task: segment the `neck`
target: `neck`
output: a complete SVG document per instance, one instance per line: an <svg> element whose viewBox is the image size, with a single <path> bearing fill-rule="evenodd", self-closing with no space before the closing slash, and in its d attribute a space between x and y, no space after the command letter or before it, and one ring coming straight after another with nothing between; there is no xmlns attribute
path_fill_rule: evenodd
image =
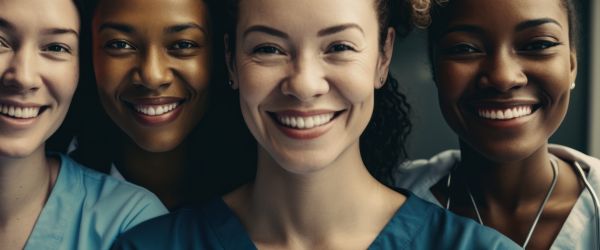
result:
<svg viewBox="0 0 600 250"><path fill-rule="evenodd" d="M22 214L27 214L33 211L39 213L44 205L54 182L58 171L58 163L47 158L44 151L44 146L42 145L29 156L22 158L18 158L0 157L0 226L10 225L15 218L20 218Z"/></svg>
<svg viewBox="0 0 600 250"><path fill-rule="evenodd" d="M299 174L290 173L276 163L263 148L259 149L258 166L255 183L242 189L240 202L225 199L239 215L255 242L291 247L310 248L326 245L336 240L336 236L357 235L374 238L395 212L403 201L404 197L382 185L369 174L360 156L358 141L348 149L330 165L309 173ZM372 239L365 241L370 243Z"/></svg>
<svg viewBox="0 0 600 250"><path fill-rule="evenodd" d="M119 151L115 165L125 179L150 190L158 196L168 209L175 208L185 203L185 192L184 182L186 163L186 143L184 142L174 149L166 152L150 152L143 149L127 137L126 141L122 143L123 147Z"/></svg>
<svg viewBox="0 0 600 250"><path fill-rule="evenodd" d="M464 143L461 143L461 152L462 156L461 164L458 168L457 172L461 178L466 178L471 190L479 190L479 194L489 203L501 204L506 209L516 209L522 204L531 202L538 204L541 196L546 193L554 175L551 165L547 145L541 147L528 157L514 161L497 161L488 159L474 150Z"/></svg>

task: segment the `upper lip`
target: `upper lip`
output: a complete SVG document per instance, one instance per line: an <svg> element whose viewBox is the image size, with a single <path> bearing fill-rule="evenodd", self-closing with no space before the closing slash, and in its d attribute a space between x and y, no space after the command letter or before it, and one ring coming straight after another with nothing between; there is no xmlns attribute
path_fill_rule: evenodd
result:
<svg viewBox="0 0 600 250"><path fill-rule="evenodd" d="M473 107L480 108L486 108L495 109L510 108L520 106L534 106L539 104L540 102L534 99L483 99L477 100L468 101L467 104Z"/></svg>
<svg viewBox="0 0 600 250"><path fill-rule="evenodd" d="M42 107L47 105L28 102L26 103L8 100L0 100L0 105L11 106L26 108L37 108Z"/></svg>
<svg viewBox="0 0 600 250"><path fill-rule="evenodd" d="M123 100L134 105L162 105L180 102L184 100L184 98L176 97L145 97L141 98L131 98L125 99Z"/></svg>
<svg viewBox="0 0 600 250"><path fill-rule="evenodd" d="M287 110L273 111L269 111L269 113L273 113L278 115L281 116L288 116L303 117L319 115L324 114L328 114L338 112L343 110L336 111L336 110L323 109L305 110L293 110L289 109Z"/></svg>

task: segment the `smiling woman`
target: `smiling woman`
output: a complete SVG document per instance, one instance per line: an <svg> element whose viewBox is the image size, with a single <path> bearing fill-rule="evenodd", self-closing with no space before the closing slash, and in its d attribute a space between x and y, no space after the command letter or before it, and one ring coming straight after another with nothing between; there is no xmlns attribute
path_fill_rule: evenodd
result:
<svg viewBox="0 0 600 250"><path fill-rule="evenodd" d="M221 41L215 42L215 37L221 37L222 28L212 18L220 13L218 1L179 0L175 1L154 1L134 0L130 1L100 0L91 3L86 27L90 28L92 44L90 51L93 65L91 69L97 89L87 93L99 95L99 102L92 98L79 112L90 119L77 139L79 144L74 154L77 159L102 171L120 177L149 189L158 195L168 208L173 209L222 193L251 178L253 174L253 166L246 166L240 170L235 169L240 162L253 160L250 151L242 147L253 148L235 105L234 95L225 85L222 56L214 55L215 51L222 51ZM235 152L238 157L224 157L223 152ZM90 108L98 108L100 103L104 109L90 112ZM79 97L86 98L87 94L82 93ZM107 114L108 118L95 112Z"/></svg>
<svg viewBox="0 0 600 250"><path fill-rule="evenodd" d="M154 195L140 188L87 169L64 155L46 152L45 142L60 126L68 110L78 82L80 20L79 15L80 3L69 0L0 0L0 246L5 249L108 249L115 238L125 230L142 221L164 213L166 209Z"/></svg>
<svg viewBox="0 0 600 250"><path fill-rule="evenodd" d="M434 5L429 33L430 55L441 110L447 122L457 135L460 142L460 151L444 152L427 161L416 161L401 168L397 176L398 186L409 188L428 200L449 209L458 214L476 219L479 223L496 229L526 248L537 249L597 249L600 222L599 205L596 193L600 191L599 160L563 146L549 145L548 140L561 124L566 114L577 73L577 43L574 1L564 0L511 0L490 2L474 0L451 0L442 6Z"/></svg>

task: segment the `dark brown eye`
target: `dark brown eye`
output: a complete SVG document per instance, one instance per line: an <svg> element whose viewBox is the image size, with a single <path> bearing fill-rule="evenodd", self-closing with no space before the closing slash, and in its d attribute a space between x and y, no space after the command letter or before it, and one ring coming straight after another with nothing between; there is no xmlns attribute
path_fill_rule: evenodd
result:
<svg viewBox="0 0 600 250"><path fill-rule="evenodd" d="M535 51L542 50L561 45L561 43L557 42L541 40L527 44L520 50L529 51Z"/></svg>

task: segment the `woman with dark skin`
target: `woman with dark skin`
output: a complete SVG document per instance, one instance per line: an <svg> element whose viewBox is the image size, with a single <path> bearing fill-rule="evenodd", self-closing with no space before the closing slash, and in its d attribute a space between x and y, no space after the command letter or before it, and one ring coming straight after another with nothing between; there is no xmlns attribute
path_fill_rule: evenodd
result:
<svg viewBox="0 0 600 250"><path fill-rule="evenodd" d="M409 9L402 1L321 0L288 1L284 0L243 0L231 2L232 16L226 38L228 64L233 89L239 90L240 106L245 122L259 144L256 180L199 208L186 210L153 220L131 231L117 242L117 249L397 249L517 249L516 245L493 230L454 215L403 190L394 190L381 183L390 175L385 169L394 164L384 162L388 155L395 157L402 154L402 141L409 127L407 119L408 108L388 70L397 31L402 35L409 23L406 15L397 15ZM374 147L363 147L364 140ZM156 239L150 244L148 238Z"/></svg>
<svg viewBox="0 0 600 250"><path fill-rule="evenodd" d="M598 222L595 193L599 191L599 160L563 146L549 145L548 140L560 125L567 111L571 89L575 87L577 69L576 48L575 10L570 0L511 0L503 1L451 0L442 5L433 5L429 41L434 78L437 86L440 106L446 121L459 137L461 151L445 152L427 161L416 161L400 169L397 178L398 186L409 188L422 197L461 215L472 218L503 233L527 249L592 249L599 236L596 226ZM425 8L421 8L420 14L428 14Z"/></svg>
<svg viewBox="0 0 600 250"><path fill-rule="evenodd" d="M88 23L91 33L93 71L89 73L96 77L89 80L96 83L100 101L92 98L81 112L89 118L77 138L79 144L74 154L75 158L99 170L122 178L147 188L156 194L170 210L228 191L253 177L252 167L239 170L235 176L229 175L242 162L252 161L253 157L248 152L253 146L243 125L232 94L228 91L222 68L223 62L220 56L215 56L213 51L222 51L220 44L214 42L215 37L221 37L222 29L218 23L211 21L211 12L219 13L217 1L180 0L176 1L132 1L101 0L91 3ZM81 98L94 94L94 89L82 89ZM232 152L236 152L238 158L227 157ZM105 108L101 110L99 103Z"/></svg>
<svg viewBox="0 0 600 250"><path fill-rule="evenodd" d="M0 249L107 249L117 236L129 228L145 220L166 213L166 209L154 195L143 189L86 168L78 164L66 155L46 152L45 142L60 126L68 110L77 85L79 70L80 2L69 0L0 0Z"/></svg>

